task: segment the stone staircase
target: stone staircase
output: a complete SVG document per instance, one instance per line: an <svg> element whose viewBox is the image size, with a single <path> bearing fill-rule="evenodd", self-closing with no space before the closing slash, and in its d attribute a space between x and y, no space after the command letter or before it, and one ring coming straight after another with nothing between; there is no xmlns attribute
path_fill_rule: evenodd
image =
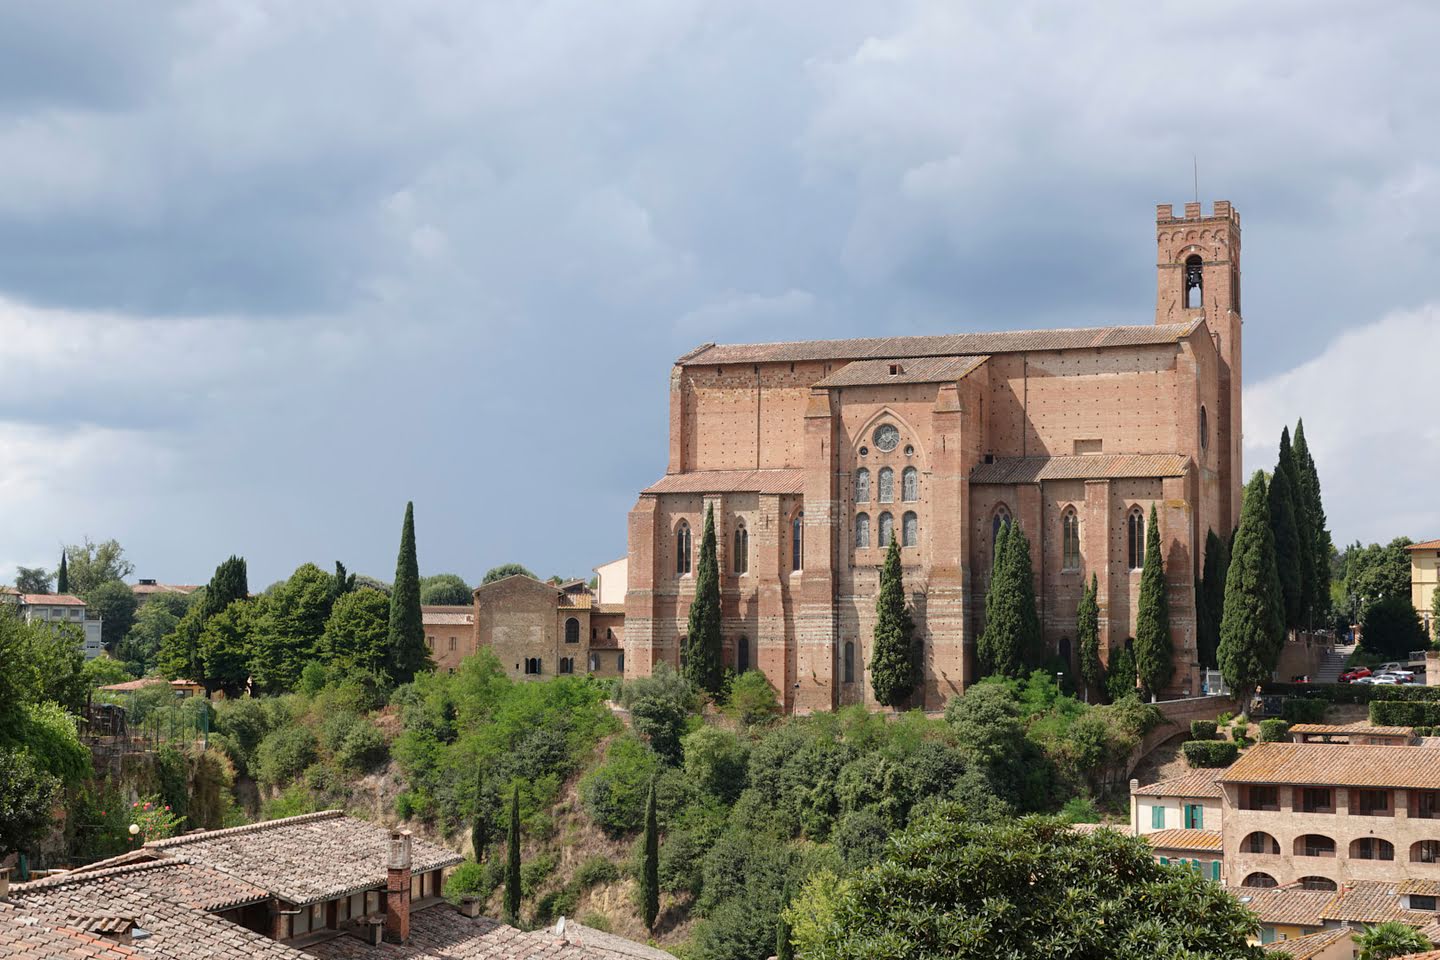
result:
<svg viewBox="0 0 1440 960"><path fill-rule="evenodd" d="M1346 660L1353 651L1354 645L1348 646L1338 646L1326 651L1322 657L1315 674L1311 679L1312 683L1331 684L1338 682L1338 676L1343 671Z"/></svg>

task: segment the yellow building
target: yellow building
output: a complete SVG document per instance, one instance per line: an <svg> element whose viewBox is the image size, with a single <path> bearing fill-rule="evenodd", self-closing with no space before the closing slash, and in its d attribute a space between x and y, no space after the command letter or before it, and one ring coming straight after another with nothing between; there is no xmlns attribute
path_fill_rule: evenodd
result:
<svg viewBox="0 0 1440 960"><path fill-rule="evenodd" d="M1440 540L1432 540L1413 544L1407 548L1410 557L1412 601L1423 622L1428 636L1434 636L1432 604L1437 585L1440 585Z"/></svg>

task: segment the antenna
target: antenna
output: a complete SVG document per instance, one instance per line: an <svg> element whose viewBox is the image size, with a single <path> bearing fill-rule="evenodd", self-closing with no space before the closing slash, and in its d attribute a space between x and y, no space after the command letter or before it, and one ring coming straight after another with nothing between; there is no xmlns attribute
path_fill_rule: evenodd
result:
<svg viewBox="0 0 1440 960"><path fill-rule="evenodd" d="M1192 162L1194 181L1195 202L1198 204L1200 200L1198 188L1198 160L1196 155L1192 154Z"/></svg>

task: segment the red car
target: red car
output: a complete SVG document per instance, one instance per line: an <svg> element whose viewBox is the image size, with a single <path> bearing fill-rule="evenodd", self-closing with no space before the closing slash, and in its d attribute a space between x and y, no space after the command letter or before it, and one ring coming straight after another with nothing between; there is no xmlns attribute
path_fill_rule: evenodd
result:
<svg viewBox="0 0 1440 960"><path fill-rule="evenodd" d="M1339 682L1346 683L1352 682L1357 679L1371 676L1372 672L1370 668L1361 666L1354 668L1343 673L1338 678Z"/></svg>

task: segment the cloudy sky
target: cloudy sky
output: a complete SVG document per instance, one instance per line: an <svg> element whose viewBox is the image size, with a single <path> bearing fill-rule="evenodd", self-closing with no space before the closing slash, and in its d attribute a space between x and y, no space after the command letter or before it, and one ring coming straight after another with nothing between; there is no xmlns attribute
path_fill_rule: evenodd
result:
<svg viewBox="0 0 1440 960"><path fill-rule="evenodd" d="M697 343L1152 321L1155 203L1192 199L1192 157L1204 199L1232 199L1244 218L1248 467L1270 464L1280 424L1305 416L1337 541L1440 536L1435 364L1440 356L1440 57L1440 7L1432 2L987 3L700 0L306 0L202 0L176 4L21 0L0 5L0 579L18 563L54 565L62 542L117 537L146 577L200 583L232 551L247 556L257 588L308 560L390 575L405 500L415 500L422 570L478 578L492 564L517 559L541 573L579 574L624 552L625 516L638 490L664 472L668 363Z"/></svg>

